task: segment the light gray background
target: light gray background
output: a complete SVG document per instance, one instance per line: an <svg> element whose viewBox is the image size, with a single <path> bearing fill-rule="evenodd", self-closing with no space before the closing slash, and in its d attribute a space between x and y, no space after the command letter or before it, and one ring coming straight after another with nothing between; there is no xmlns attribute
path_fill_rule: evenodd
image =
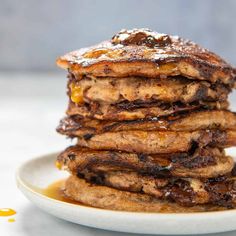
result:
<svg viewBox="0 0 236 236"><path fill-rule="evenodd" d="M184 37L189 38L218 53L233 64L236 65L236 29L235 25L236 19L236 0L197 0L199 1L182 0L75 0L0 0L0 71L20 71L39 71L58 70L55 65L55 58L67 52L81 47L90 45L111 37L113 33L118 31L122 28L147 27L164 33L177 34Z"/></svg>

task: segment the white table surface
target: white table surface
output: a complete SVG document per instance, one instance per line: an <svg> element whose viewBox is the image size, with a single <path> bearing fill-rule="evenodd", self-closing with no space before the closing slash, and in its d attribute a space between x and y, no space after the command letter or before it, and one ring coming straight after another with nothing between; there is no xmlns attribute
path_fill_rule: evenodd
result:
<svg viewBox="0 0 236 236"><path fill-rule="evenodd" d="M63 149L69 145L71 142L55 132L59 119L63 117L67 102L65 91L66 83L65 74L0 74L0 174L0 208L13 208L18 212L14 217L16 221L10 224L5 217L0 217L0 236L51 236L55 235L59 236L98 235L104 236L117 235L134 235L132 234L118 233L90 228L78 225L61 220L47 214L37 208L22 195L16 187L14 174L16 169L21 163L34 157ZM236 97L234 93L231 97L232 106L236 111ZM235 231L216 235L236 235Z"/></svg>

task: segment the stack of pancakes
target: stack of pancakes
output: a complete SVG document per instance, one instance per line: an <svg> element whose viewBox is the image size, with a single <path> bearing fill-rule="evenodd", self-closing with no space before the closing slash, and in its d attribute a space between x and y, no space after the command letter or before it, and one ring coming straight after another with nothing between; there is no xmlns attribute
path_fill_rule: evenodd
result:
<svg viewBox="0 0 236 236"><path fill-rule="evenodd" d="M72 52L58 59L57 64L69 72L68 90L69 104L65 117L57 128L58 132L73 138L77 138L77 145L68 148L58 156L57 164L60 168L68 170L71 174L65 185L65 194L69 197L85 204L97 207L119 210L160 212L165 211L202 211L211 209L232 208L236 207L236 188L234 164L233 159L225 154L224 148L236 145L236 114L228 110L228 95L236 84L236 70L218 56L192 42L178 37L161 34L145 29L121 30L109 40L92 47Z"/></svg>

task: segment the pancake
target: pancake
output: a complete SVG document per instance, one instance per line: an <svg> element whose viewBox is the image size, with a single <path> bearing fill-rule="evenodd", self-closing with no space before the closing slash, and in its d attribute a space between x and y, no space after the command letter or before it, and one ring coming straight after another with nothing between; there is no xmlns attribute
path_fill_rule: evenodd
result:
<svg viewBox="0 0 236 236"><path fill-rule="evenodd" d="M198 110L203 109L211 110L216 109L228 109L228 101L220 102L196 102L185 104L178 102L174 103L152 102L142 102L138 101L134 102L123 102L115 104L103 104L95 102L81 104L79 105L69 100L69 105L66 114L70 116L77 115L86 118L93 118L103 120L133 120L164 116L175 114L179 114L185 112L189 112Z"/></svg>
<svg viewBox="0 0 236 236"><path fill-rule="evenodd" d="M101 79L94 77L85 77L79 81L70 76L74 79L70 79L68 86L70 90L70 96L72 101L79 104L95 102L109 104L115 104L123 102L134 102L138 101L147 102L162 101L167 103L170 102L175 102L190 103L196 101L225 101L230 90L228 87L221 84L211 84L205 81L199 81L189 80L183 77L171 77L166 79L156 78L149 79L145 78L137 77L122 78L116 79L110 77Z"/></svg>
<svg viewBox="0 0 236 236"><path fill-rule="evenodd" d="M218 82L232 86L235 84L236 70L221 58L213 53L188 40L183 39L179 37L162 34L145 29L135 29L131 30L123 30L118 33L110 40L88 48L84 48L67 54L61 57L57 60L57 65L72 72L75 76L80 77L84 75L90 75L98 77L116 77L141 76L154 78L159 76L164 77L181 75L190 79L206 80L213 83Z"/></svg>
<svg viewBox="0 0 236 236"><path fill-rule="evenodd" d="M203 179L185 178L159 178L142 175L133 172L117 171L112 172L108 172L103 175L101 174L88 173L83 176L87 181L95 184L107 186L117 189L132 192L138 192L150 195L155 197L159 199L173 201L183 206L192 206L200 204L206 204L208 203L230 207L235 207L236 200L235 187L235 177L228 177L224 176L220 178ZM213 190L216 192L211 192Z"/></svg>
<svg viewBox="0 0 236 236"><path fill-rule="evenodd" d="M228 147L236 145L236 131L204 130L199 131L187 132L159 131L129 131L109 132L101 134L90 136L79 137L77 144L84 147L97 150L116 150L128 152L132 152L152 154L159 153L167 153L184 152L189 151L193 144L202 147L209 145L220 147Z"/></svg>
<svg viewBox="0 0 236 236"><path fill-rule="evenodd" d="M57 131L61 134L66 135L70 137L83 136L89 136L93 135L107 132L128 131L135 130L158 131L192 131L208 129L231 130L236 130L236 114L232 112L224 110L217 110L207 111L197 111L189 113L186 113L164 117L129 121L107 121L92 119L82 119L78 116L72 116L66 117L60 121Z"/></svg>
<svg viewBox="0 0 236 236"><path fill-rule="evenodd" d="M77 146L73 146L68 148L57 157L57 166L64 170L68 170L72 175L84 174L88 172L105 174L114 171L130 171L149 176L170 177L170 176L177 177L207 178L211 178L230 173L234 165L232 158L225 155L223 151L217 148L208 148L192 150L191 153L181 153L161 155L160 154L152 155L111 151L100 151L85 149Z"/></svg>
<svg viewBox="0 0 236 236"><path fill-rule="evenodd" d="M221 199L215 200L214 204L223 205L227 205L218 207L204 204L200 205L196 205L196 203L192 206L184 207L179 204L164 200L161 200L156 197L147 194L131 192L127 191L120 190L110 187L92 184L82 179L75 176L70 176L65 184L65 188L64 192L66 196L81 203L89 206L113 210L127 211L142 212L171 212L175 213L192 212L202 212L218 210L224 210L231 206L235 204L235 196L232 194L232 185L228 184L227 188L231 190L228 194L228 201L224 200L221 194ZM203 191L201 195L206 194L205 198L217 195L213 193L209 196L207 191ZM197 184L195 181L195 190ZM213 186L218 184L212 184ZM200 190L198 193L200 194Z"/></svg>

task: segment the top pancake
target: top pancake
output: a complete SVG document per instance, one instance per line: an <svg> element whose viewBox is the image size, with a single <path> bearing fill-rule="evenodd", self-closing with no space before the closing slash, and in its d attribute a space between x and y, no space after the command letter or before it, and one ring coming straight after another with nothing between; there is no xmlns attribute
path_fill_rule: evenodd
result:
<svg viewBox="0 0 236 236"><path fill-rule="evenodd" d="M74 74L79 77L83 75L87 75L99 77L125 77L129 76L160 77L181 75L192 79L207 80L214 83L218 82L231 85L235 85L236 77L236 69L215 54L188 40L183 39L179 37L162 34L145 29L134 29L132 30L123 30L113 36L111 40L103 42L97 45L88 48L84 48L67 54L61 57L57 60L57 65L65 69L69 69Z"/></svg>

